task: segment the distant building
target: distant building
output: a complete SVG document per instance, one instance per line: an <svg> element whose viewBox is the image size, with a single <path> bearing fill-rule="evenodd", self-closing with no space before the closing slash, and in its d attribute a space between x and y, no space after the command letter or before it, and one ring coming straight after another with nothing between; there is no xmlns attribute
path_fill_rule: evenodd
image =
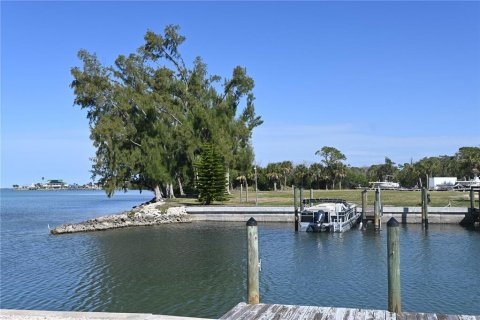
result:
<svg viewBox="0 0 480 320"><path fill-rule="evenodd" d="M68 184L62 180L60 179L55 179L51 180L48 180L47 183L43 184L43 188L50 189L58 189L67 188L68 186Z"/></svg>

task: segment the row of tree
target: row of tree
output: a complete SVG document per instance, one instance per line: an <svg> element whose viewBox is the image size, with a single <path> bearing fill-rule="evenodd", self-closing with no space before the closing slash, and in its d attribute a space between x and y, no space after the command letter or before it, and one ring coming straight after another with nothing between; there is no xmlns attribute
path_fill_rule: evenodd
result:
<svg viewBox="0 0 480 320"><path fill-rule="evenodd" d="M272 190L283 189L289 186L294 185L317 189L336 189L362 187L369 187L369 182L386 180L399 182L401 186L409 188L417 186L426 185L428 177L455 177L463 179L472 178L480 173L480 147L462 147L452 156L427 157L415 162L406 163L397 165L391 159L385 157L385 163L362 167L351 166L345 163L346 159L345 155L334 147L324 147L315 153L321 157L321 161L310 165L302 164L295 165L290 161L270 163L265 167L257 167L257 177L259 188L263 190ZM253 180L253 172L248 176Z"/></svg>

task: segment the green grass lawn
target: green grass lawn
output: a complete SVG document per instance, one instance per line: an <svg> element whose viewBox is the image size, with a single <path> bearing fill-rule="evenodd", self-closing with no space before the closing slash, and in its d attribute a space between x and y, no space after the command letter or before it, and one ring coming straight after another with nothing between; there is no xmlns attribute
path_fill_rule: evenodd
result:
<svg viewBox="0 0 480 320"><path fill-rule="evenodd" d="M421 202L421 191L389 191L385 190L381 192L382 204L385 206L420 206ZM470 206L469 196L469 192L445 191L429 191L431 201L428 206L443 207L448 205L455 206ZM286 191L258 191L258 206L293 206L293 192L291 189ZM336 198L345 199L346 201L361 204L361 190L313 190L313 198ZM212 205L241 206L255 206L255 191L249 189L248 198L248 202L245 201L245 190L243 193L243 201L240 203L240 190L234 191L229 200L222 203L216 202ZM170 199L169 202L187 205L202 205L196 199L190 198L177 198L175 199ZM373 205L375 195L375 191L369 190L367 195L368 205ZM310 198L310 190L304 190L303 194L304 198Z"/></svg>

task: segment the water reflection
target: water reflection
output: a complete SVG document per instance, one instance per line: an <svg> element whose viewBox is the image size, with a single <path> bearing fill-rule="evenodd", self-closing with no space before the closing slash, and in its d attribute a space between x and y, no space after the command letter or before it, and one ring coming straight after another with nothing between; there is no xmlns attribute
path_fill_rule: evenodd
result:
<svg viewBox="0 0 480 320"><path fill-rule="evenodd" d="M193 223L128 229L54 237L48 236L18 240L26 257L35 257L34 268L29 267L29 258L2 251L2 307L152 313L204 317L219 317L246 297L246 228L244 223ZM260 281L261 302L275 303L385 309L387 305L387 279L386 228L377 233L371 228L365 231L353 230L342 234L294 232L291 224L265 224L259 223L259 244L262 266ZM400 242L402 301L404 310L466 314L480 314L480 305L472 303L471 297L480 297L480 277L476 276L480 262L480 233L455 226L431 225L427 232L418 225L401 225ZM3 281L5 274L17 276L16 280ZM38 250L49 255L34 255ZM29 246L30 240L35 240L35 246Z"/></svg>

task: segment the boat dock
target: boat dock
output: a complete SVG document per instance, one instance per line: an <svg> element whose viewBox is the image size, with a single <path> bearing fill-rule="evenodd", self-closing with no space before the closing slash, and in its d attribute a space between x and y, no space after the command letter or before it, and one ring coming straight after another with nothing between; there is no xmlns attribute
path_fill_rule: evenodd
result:
<svg viewBox="0 0 480 320"><path fill-rule="evenodd" d="M224 320L311 320L412 320L480 320L480 315L448 315L436 313L418 313L406 312L397 314L384 310L307 306L274 304L248 304L241 302L219 319ZM96 312L76 312L54 311L28 310L10 310L4 309L0 311L0 320L37 320L41 319L64 320L72 320L76 319L91 320L105 320L120 319L143 320L208 320L204 318L197 318L177 316L160 315L141 313L118 313Z"/></svg>
<svg viewBox="0 0 480 320"><path fill-rule="evenodd" d="M280 319L285 320L357 320L425 320L480 320L480 316L435 314L427 313L411 313L409 312L398 314L383 310L360 309L348 308L322 307L273 304L261 304L249 305L245 303L240 303L219 319L226 320L251 320L255 319L268 320Z"/></svg>

